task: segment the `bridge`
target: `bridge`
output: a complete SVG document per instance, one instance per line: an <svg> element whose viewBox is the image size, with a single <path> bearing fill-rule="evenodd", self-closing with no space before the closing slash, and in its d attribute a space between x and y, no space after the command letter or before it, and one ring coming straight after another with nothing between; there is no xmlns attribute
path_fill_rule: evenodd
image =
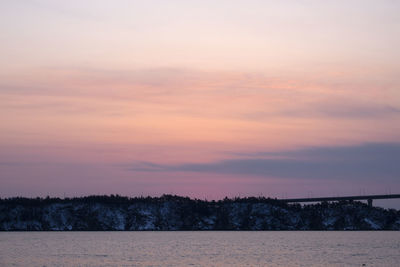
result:
<svg viewBox="0 0 400 267"><path fill-rule="evenodd" d="M281 201L289 203L314 202L319 202L340 201L346 201L363 200L367 200L369 206L372 207L373 200L376 199L400 199L400 194L387 194L385 195L363 195L353 196L331 197L326 197L306 198L302 198L282 199L278 199Z"/></svg>

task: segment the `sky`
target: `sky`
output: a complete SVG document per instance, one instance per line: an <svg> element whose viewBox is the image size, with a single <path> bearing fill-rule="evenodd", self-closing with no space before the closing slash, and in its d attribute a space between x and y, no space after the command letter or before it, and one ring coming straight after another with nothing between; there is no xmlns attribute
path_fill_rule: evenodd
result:
<svg viewBox="0 0 400 267"><path fill-rule="evenodd" d="M239 1L169 1L88 0L84 1L4 0L0 5L0 197L25 196L80 196L92 194L148 195L175 194L205 199L217 199L236 196L260 196L281 198L400 193L400 49L400 2L391 0L373 1L259 1L253 0ZM377 202L400 209L400 201Z"/></svg>

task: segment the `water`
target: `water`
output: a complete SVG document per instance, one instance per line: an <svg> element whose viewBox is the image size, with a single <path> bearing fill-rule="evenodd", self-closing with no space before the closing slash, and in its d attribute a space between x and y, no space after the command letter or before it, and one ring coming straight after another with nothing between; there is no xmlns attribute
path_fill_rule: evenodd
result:
<svg viewBox="0 0 400 267"><path fill-rule="evenodd" d="M288 267L293 266L400 266L400 232L279 232L0 232L0 266L284 266Z"/></svg>

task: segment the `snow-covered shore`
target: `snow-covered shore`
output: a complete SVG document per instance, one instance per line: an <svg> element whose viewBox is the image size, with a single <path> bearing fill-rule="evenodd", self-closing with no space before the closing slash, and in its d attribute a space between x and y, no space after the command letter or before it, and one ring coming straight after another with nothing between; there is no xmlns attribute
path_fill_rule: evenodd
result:
<svg viewBox="0 0 400 267"><path fill-rule="evenodd" d="M81 230L400 230L400 211L368 206L359 202L326 203L302 206L294 204L290 205L273 199L259 198L244 198L226 199L218 201L208 201L191 199L184 197L165 195L158 198L129 198L117 196L95 196L67 199L50 198L42 199L13 198L0 200L0 230L4 231L17 230L50 230L58 231Z"/></svg>

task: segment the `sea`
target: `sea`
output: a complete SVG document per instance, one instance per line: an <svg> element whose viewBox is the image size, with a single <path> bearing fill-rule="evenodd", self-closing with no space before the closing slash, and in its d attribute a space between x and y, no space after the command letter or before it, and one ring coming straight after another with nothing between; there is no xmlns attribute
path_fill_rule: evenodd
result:
<svg viewBox="0 0 400 267"><path fill-rule="evenodd" d="M400 231L390 231L212 231L173 231L169 232L153 231L145 232L0 232L0 266L157 266L282 266L286 267L297 266L400 266Z"/></svg>

